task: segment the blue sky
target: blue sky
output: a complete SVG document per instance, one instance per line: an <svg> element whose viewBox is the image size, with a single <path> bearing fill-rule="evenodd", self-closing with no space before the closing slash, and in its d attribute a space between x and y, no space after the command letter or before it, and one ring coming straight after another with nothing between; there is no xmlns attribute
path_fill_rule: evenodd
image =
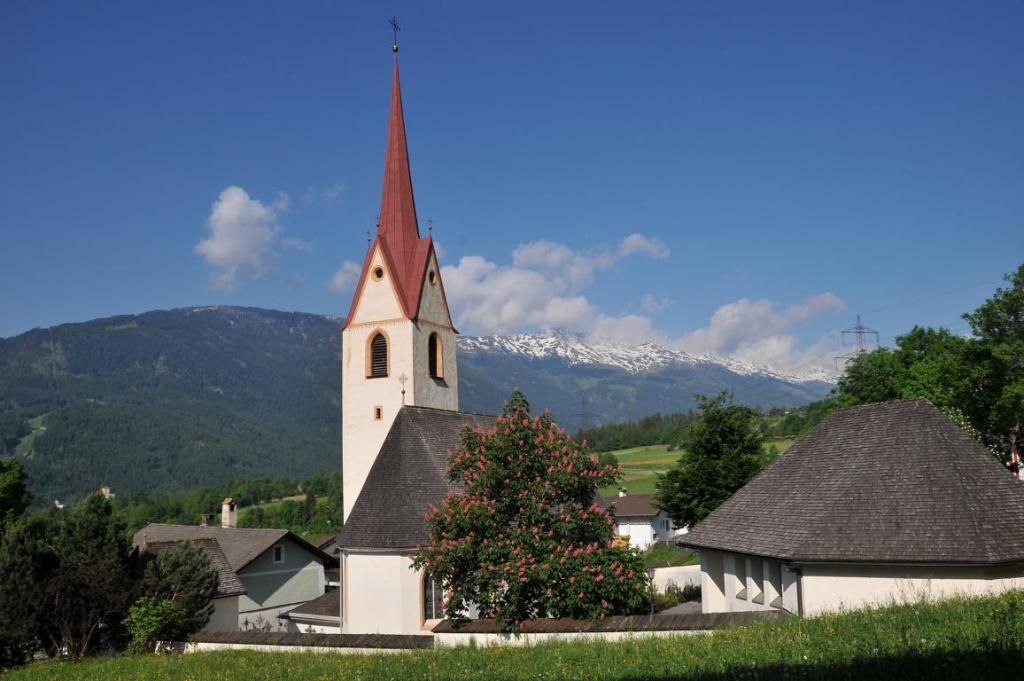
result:
<svg viewBox="0 0 1024 681"><path fill-rule="evenodd" d="M344 315L349 301L346 261L359 262L379 204L390 81L389 15L399 15L403 91L420 225L432 218L455 315L463 332L527 330L556 325L615 340L655 340L788 366L827 361L836 335L860 311L886 342L916 323L966 329L958 315L980 303L1024 257L1024 40L1024 4L1007 3L696 3L93 3L32 2L0 4L0 337L55 323L176 306L234 304ZM197 252L200 241L215 239L211 219L235 238Z"/></svg>

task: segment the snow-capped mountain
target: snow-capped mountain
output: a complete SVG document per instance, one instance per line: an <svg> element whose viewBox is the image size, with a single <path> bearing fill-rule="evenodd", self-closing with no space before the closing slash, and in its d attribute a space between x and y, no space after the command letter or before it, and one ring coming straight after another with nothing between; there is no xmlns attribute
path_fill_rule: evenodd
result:
<svg viewBox="0 0 1024 681"><path fill-rule="evenodd" d="M795 371L781 371L768 367L755 365L734 359L706 354L697 355L654 343L645 343L633 346L587 341L582 335L556 331L543 333L460 337L458 343L461 355L472 355L476 353L504 353L532 360L560 360L568 366L597 365L618 368L633 374L658 371L672 366L687 367L720 367L742 376L761 376L791 383L834 383L837 377L819 366Z"/></svg>

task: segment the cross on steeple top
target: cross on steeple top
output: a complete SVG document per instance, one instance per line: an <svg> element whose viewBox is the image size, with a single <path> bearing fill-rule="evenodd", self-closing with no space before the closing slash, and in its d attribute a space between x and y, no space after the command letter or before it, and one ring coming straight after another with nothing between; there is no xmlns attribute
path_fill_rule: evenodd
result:
<svg viewBox="0 0 1024 681"><path fill-rule="evenodd" d="M393 42L392 46L393 52L398 52L398 34L401 29L398 24L396 16L392 16L388 21L389 25L392 27L393 33Z"/></svg>

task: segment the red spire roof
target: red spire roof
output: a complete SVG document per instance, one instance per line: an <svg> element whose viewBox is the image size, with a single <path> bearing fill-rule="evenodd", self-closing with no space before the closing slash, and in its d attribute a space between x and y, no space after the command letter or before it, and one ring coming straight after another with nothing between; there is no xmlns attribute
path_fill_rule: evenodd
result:
<svg viewBox="0 0 1024 681"><path fill-rule="evenodd" d="M379 245L407 317L414 320L418 317L420 298L430 256L434 249L431 236L420 238L414 199L401 96L397 53L395 49L390 115L381 208L376 238L369 247L345 326L352 317L364 286L373 252Z"/></svg>
<svg viewBox="0 0 1024 681"><path fill-rule="evenodd" d="M390 116L381 207L378 232L387 244L396 265L404 270L410 266L420 238L415 208L400 88L398 61L396 52L394 63Z"/></svg>

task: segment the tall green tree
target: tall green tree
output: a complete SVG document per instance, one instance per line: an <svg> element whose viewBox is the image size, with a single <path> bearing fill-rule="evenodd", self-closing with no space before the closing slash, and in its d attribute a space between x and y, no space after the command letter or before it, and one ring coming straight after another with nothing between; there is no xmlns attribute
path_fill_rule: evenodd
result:
<svg viewBox="0 0 1024 681"><path fill-rule="evenodd" d="M30 504L30 496L28 492L27 476L21 463L13 459L0 458L0 536L3 536L5 526L23 514Z"/></svg>
<svg viewBox="0 0 1024 681"><path fill-rule="evenodd" d="M677 525L691 526L703 519L760 471L765 437L760 430L758 413L750 407L734 404L730 393L724 392L714 397L698 396L699 417L691 423L682 442L683 454L675 466L657 478L657 505L667 513Z"/></svg>
<svg viewBox="0 0 1024 681"><path fill-rule="evenodd" d="M85 656L104 644L113 645L121 634L121 623L135 594L129 555L129 545L124 524L115 519L109 501L99 493L89 496L83 505L66 514L53 546L59 563L47 582L42 594L45 604L41 620L44 642L53 654L62 653L77 659Z"/></svg>
<svg viewBox="0 0 1024 681"><path fill-rule="evenodd" d="M984 384L992 398L985 422L974 425L984 432L1007 453L1020 436L1024 415L1024 263L1014 273L1006 276L1009 287L997 289L994 295L973 312L963 315L972 327L978 347L992 359L990 371Z"/></svg>
<svg viewBox="0 0 1024 681"><path fill-rule="evenodd" d="M43 610L46 604L40 596L57 563L57 557L49 545L48 527L41 518L22 518L12 524L0 542L0 637L0 670L27 662L40 647L39 629Z"/></svg>
<svg viewBox="0 0 1024 681"><path fill-rule="evenodd" d="M214 609L213 599L218 588L219 574L202 548L190 542L184 542L178 546L162 551L154 557L147 560L141 587L142 596L131 607L128 623L133 639L132 646L134 650L150 649L157 640L186 640L188 636L202 629L209 621Z"/></svg>
<svg viewBox="0 0 1024 681"><path fill-rule="evenodd" d="M643 609L649 601L643 559L635 550L613 546L613 519L594 501L597 487L615 483L621 474L617 465L602 465L587 449L562 431L547 412L534 418L524 395L516 391L490 430L465 430L448 466L449 479L460 484L464 492L449 496L429 513L430 544L420 549L413 565L429 573L435 582L448 590L444 613L451 621L464 622L469 604L477 605L485 617L493 617L502 631L515 631L523 620L547 616L597 619L609 614L626 614Z"/></svg>

